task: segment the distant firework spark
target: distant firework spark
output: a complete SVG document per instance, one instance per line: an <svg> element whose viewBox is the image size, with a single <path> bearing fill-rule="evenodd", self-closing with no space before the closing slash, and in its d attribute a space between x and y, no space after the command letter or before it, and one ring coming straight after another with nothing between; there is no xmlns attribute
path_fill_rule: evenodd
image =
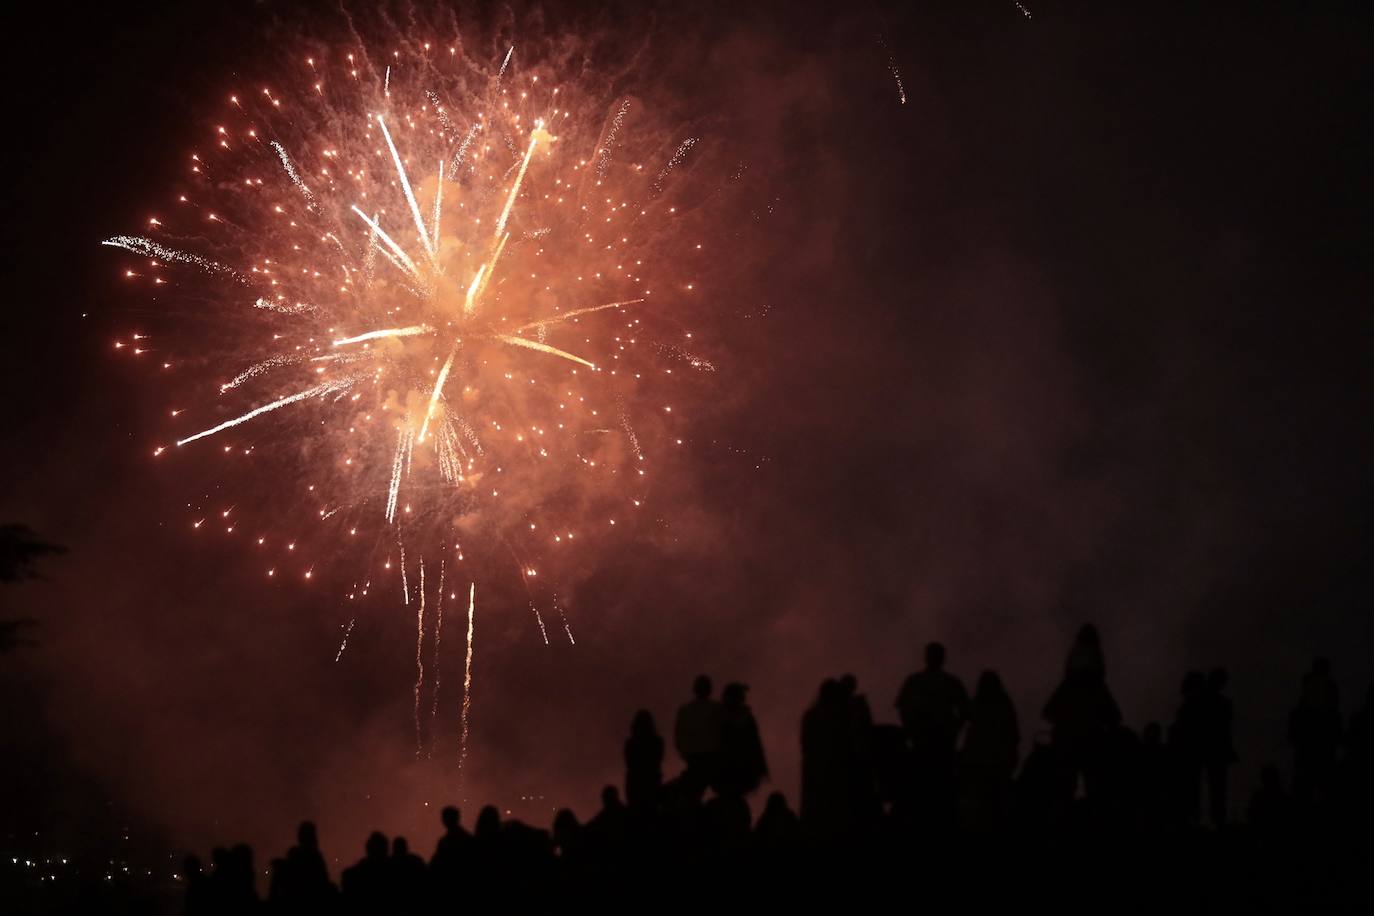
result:
<svg viewBox="0 0 1374 916"><path fill-rule="evenodd" d="M181 371L171 428L153 456L192 452L232 465L212 469L225 505L192 504L188 528L199 530L208 518L257 542L266 576L334 581L352 603L366 599L373 583L416 619L414 706L417 752L425 752L423 712L433 736L440 707L439 648L444 612L468 598L458 757L467 755L477 576L518 570L537 618L561 572L594 565L653 496L652 482L686 438L677 398L702 397L694 376L716 368L697 352L690 324L707 316L708 299L699 278L711 272L721 219L711 215L728 180L692 190L704 173L700 137L656 123L642 101L592 85L579 69L502 43L481 60L462 45L402 38L386 49L313 47L264 84L239 87L202 147L188 152L187 172L139 234L105 241L139 257L121 273L155 292L170 329L120 338L115 347L158 357L164 371ZM358 618L350 610L334 661L343 657ZM576 644L565 604L551 600L569 644Z"/></svg>

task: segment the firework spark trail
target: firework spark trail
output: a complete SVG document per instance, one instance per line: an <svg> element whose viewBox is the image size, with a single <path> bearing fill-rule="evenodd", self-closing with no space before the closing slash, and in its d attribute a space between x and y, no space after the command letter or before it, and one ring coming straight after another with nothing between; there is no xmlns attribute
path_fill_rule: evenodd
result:
<svg viewBox="0 0 1374 916"><path fill-rule="evenodd" d="M444 181L444 162L441 158L438 163L438 174L434 204L432 237L433 245L436 252L440 243L440 228L441 206Z"/></svg>
<svg viewBox="0 0 1374 916"><path fill-rule="evenodd" d="M556 595L554 596L554 607L558 610L563 627L571 645L577 645L572 633L564 610Z"/></svg>
<svg viewBox="0 0 1374 916"><path fill-rule="evenodd" d="M887 64L889 71L893 77L898 90L900 104L905 105L907 98L899 70L896 63L895 54L888 45L883 34L879 30L877 37L880 45L887 54ZM1019 3L1015 5L1020 7Z"/></svg>
<svg viewBox="0 0 1374 916"><path fill-rule="evenodd" d="M625 409L623 399L617 396L617 405L620 411L620 418L622 426L625 431L633 452L638 460L643 460L643 454L638 437L631 424L629 416Z"/></svg>
<svg viewBox="0 0 1374 916"><path fill-rule="evenodd" d="M511 234L505 233L501 237L497 244L489 261L479 275L478 282L472 304L473 309L479 304L495 272L496 266Z"/></svg>
<svg viewBox="0 0 1374 916"><path fill-rule="evenodd" d="M707 372L716 372L716 367L711 362L676 345L650 340L649 344L662 353L668 354L687 363L691 368Z"/></svg>
<svg viewBox="0 0 1374 916"><path fill-rule="evenodd" d="M499 239L504 231L506 224L538 142L543 139L547 142L551 142L555 139L541 126L536 127L531 133L530 142L520 166L518 173L512 186L504 208L497 222L494 237Z"/></svg>
<svg viewBox="0 0 1374 916"><path fill-rule="evenodd" d="M410 208L416 227L422 243L432 262L435 257L434 246L430 238L399 153L381 116L377 115L376 120L381 130L391 154L400 184Z"/></svg>
<svg viewBox="0 0 1374 916"><path fill-rule="evenodd" d="M440 651L444 611L443 605L444 595L445 571L445 562L442 557L435 611L435 622L433 656L433 668L434 672L431 699L430 721L431 737L431 757L433 752L433 745L434 723L437 716L441 683Z"/></svg>
<svg viewBox="0 0 1374 916"><path fill-rule="evenodd" d="M459 349L459 345L455 345L450 352L438 375L429 400L425 416L422 423L418 439L421 444L425 441L429 425L438 401Z"/></svg>
<svg viewBox="0 0 1374 916"><path fill-rule="evenodd" d="M630 106L630 99L625 99L614 118L612 126L598 152L597 177L604 180L612 158L611 148L618 134L625 116Z"/></svg>
<svg viewBox="0 0 1374 916"><path fill-rule="evenodd" d="M533 329L541 328L553 324L567 321L576 317L612 308L621 307L644 302L644 298L637 298L577 309L551 317L535 320L520 326L515 329L517 333Z"/></svg>
<svg viewBox="0 0 1374 916"><path fill-rule="evenodd" d="M174 261L192 265L212 274L220 274L230 276L238 282L247 284L247 279L237 271L227 266L200 256L165 247L147 238L131 236L116 236L101 242L105 246L120 248L131 252L149 257L157 257L167 261Z"/></svg>
<svg viewBox="0 0 1374 916"><path fill-rule="evenodd" d="M505 72L513 54L514 47L512 44L505 57L498 73L498 79L503 76Z"/></svg>
<svg viewBox="0 0 1374 916"><path fill-rule="evenodd" d="M390 250L382 248L376 248L394 264L418 282L422 280L418 267L405 251L383 230L375 219L369 217L355 205L351 209L372 229L374 234L383 241Z"/></svg>
<svg viewBox="0 0 1374 916"><path fill-rule="evenodd" d="M534 613L543 641L546 646L550 644L542 617L534 601L531 599L530 604L531 609Z"/></svg>
<svg viewBox="0 0 1374 916"><path fill-rule="evenodd" d="M459 763L460 773L466 759L468 738L470 727L470 712L472 693L472 671L474 640L475 602L475 581L470 585L470 596L468 620L463 702L462 706Z"/></svg>
<svg viewBox="0 0 1374 916"><path fill-rule="evenodd" d="M509 344L560 357L586 366L594 370L598 367L589 361L570 353L540 342L510 335L493 335L493 339Z"/></svg>
<svg viewBox="0 0 1374 916"><path fill-rule="evenodd" d="M282 144L274 140L269 143L276 151L283 167L290 180L302 194L313 208L315 202L315 196L297 172Z"/></svg>
<svg viewBox="0 0 1374 916"><path fill-rule="evenodd" d="M224 430L241 424L263 414L300 401L347 389L357 382L355 377L329 381L254 409L248 413L176 442L177 447L193 441L213 435Z"/></svg>
<svg viewBox="0 0 1374 916"><path fill-rule="evenodd" d="M683 141L665 166L658 174L653 184L653 191L655 195L661 192L666 178L676 166L680 164L687 154L697 143L699 139L694 137Z"/></svg>
<svg viewBox="0 0 1374 916"><path fill-rule="evenodd" d="M227 391L239 386L248 380L256 377L270 369L299 362L301 357L284 355L274 356L248 367L228 382L221 385L221 392Z"/></svg>
<svg viewBox="0 0 1374 916"><path fill-rule="evenodd" d="M334 662L338 663L346 649L348 641L356 621L356 618L351 618L346 629L337 653Z"/></svg>
<svg viewBox="0 0 1374 916"><path fill-rule="evenodd" d="M424 627L425 593L425 582L424 561L422 556L419 563L419 597L417 615L416 659L417 673L417 678L414 689L414 720L416 740L416 755L418 759L422 752L422 744L420 718L420 710L421 696L424 679L424 668L422 658Z"/></svg>
<svg viewBox="0 0 1374 916"><path fill-rule="evenodd" d="M264 298L257 298L252 307L287 315L297 315L319 311L317 307L306 303L297 303L290 305L285 305L278 302L273 302Z"/></svg>
<svg viewBox="0 0 1374 916"><path fill-rule="evenodd" d="M470 315L473 311L475 307L477 294L482 281L482 277L486 269L486 265L482 264L479 268L470 284L465 296L464 311L465 316Z"/></svg>
<svg viewBox="0 0 1374 916"><path fill-rule="evenodd" d="M389 523L394 523L399 493L404 453L404 444L406 433L405 427L398 430L398 442L393 461L393 465L388 494L388 500L384 514Z"/></svg>
<svg viewBox="0 0 1374 916"><path fill-rule="evenodd" d="M374 330L352 337L333 340L333 346L342 346L375 339L414 336L434 333L434 328L427 325L416 325L408 327Z"/></svg>
<svg viewBox="0 0 1374 916"><path fill-rule="evenodd" d="M474 123L469 129L464 139L455 153L450 166L450 172L454 175L456 175L466 156L472 141L480 127Z"/></svg>
<svg viewBox="0 0 1374 916"><path fill-rule="evenodd" d="M406 572L405 553L404 544L399 544L400 554L400 562L401 582L403 589L403 604L408 606L409 600L408 586Z"/></svg>
<svg viewBox="0 0 1374 916"><path fill-rule="evenodd" d="M425 90L424 94L435 107L435 112L445 133L452 134L454 131L454 127L445 110L438 95L432 90Z"/></svg>
<svg viewBox="0 0 1374 916"><path fill-rule="evenodd" d="M1023 14L1026 19L1033 19L1031 12L1021 3L1014 0L1014 4L1019 11Z"/></svg>

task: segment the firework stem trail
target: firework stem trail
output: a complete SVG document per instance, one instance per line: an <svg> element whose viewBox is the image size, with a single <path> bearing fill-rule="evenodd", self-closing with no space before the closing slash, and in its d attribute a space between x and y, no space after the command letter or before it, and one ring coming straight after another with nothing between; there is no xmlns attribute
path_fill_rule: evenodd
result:
<svg viewBox="0 0 1374 916"><path fill-rule="evenodd" d="M435 612L435 630L433 656L433 679L430 716L431 738L431 757L433 752L433 745L434 723L437 715L441 682L440 651L444 610L443 606L445 575L445 561L441 557L441 566Z"/></svg>
<svg viewBox="0 0 1374 916"><path fill-rule="evenodd" d="M356 622L356 618L351 618L347 627L334 661L338 663L346 649L349 637Z"/></svg>
<svg viewBox="0 0 1374 916"><path fill-rule="evenodd" d="M174 261L189 264L200 268L208 273L218 273L227 275L241 283L248 283L242 274L227 266L200 256L165 247L147 238L130 236L116 236L101 242L105 246L120 248L144 256L161 258L166 261Z"/></svg>
<svg viewBox="0 0 1374 916"><path fill-rule="evenodd" d="M414 690L414 719L416 739L416 755L418 759L422 752L422 744L420 720L420 706L424 677L424 668L422 658L422 652L424 629L425 585L424 561L421 557L419 564L419 598L417 614L417 630L416 653L417 679Z"/></svg>
<svg viewBox="0 0 1374 916"><path fill-rule="evenodd" d="M383 230L375 219L369 217L354 204L351 208L365 223L371 227L376 236L382 240L391 251L380 249L399 268L408 273L417 281L421 280L418 267L404 250Z"/></svg>
<svg viewBox="0 0 1374 916"><path fill-rule="evenodd" d="M468 620L463 703L462 707L459 761L459 771L461 771L466 759L468 738L470 727L470 712L472 693L472 675L475 610L475 581L470 587L469 611Z"/></svg>
<svg viewBox="0 0 1374 916"><path fill-rule="evenodd" d="M262 406L238 417L176 442L178 447L196 440L213 435L224 430L241 424L263 414L294 403L351 387L357 380L353 378L332 380Z"/></svg>
<svg viewBox="0 0 1374 916"><path fill-rule="evenodd" d="M432 261L434 259L435 251L412 189L399 153L381 116L377 115L376 119L385 139L392 156L401 187L411 210L421 240Z"/></svg>
<svg viewBox="0 0 1374 916"><path fill-rule="evenodd" d="M440 222L442 197L444 182L444 161L440 159L438 165L438 178L436 186L433 220L432 238L433 248L436 252L440 242Z"/></svg>
<svg viewBox="0 0 1374 916"><path fill-rule="evenodd" d="M460 345L455 344L443 366L437 378L429 400L425 417L417 440L423 444L426 437L429 424L445 383L449 374Z"/></svg>
<svg viewBox="0 0 1374 916"><path fill-rule="evenodd" d="M294 167L284 147L278 141L274 140L269 143L276 151L281 161L283 168L292 182L313 207L315 200L314 194L305 184Z"/></svg>
<svg viewBox="0 0 1374 916"><path fill-rule="evenodd" d="M526 173L530 161L541 137L551 142L554 138L539 125L531 131L530 142L500 217L497 222L493 238L499 238L505 230L505 226Z"/></svg>
<svg viewBox="0 0 1374 916"><path fill-rule="evenodd" d="M637 298L577 309L551 317L539 319L520 326L515 329L516 333L544 327L549 325L566 321L579 316L617 307L621 307L644 302L644 298Z"/></svg>

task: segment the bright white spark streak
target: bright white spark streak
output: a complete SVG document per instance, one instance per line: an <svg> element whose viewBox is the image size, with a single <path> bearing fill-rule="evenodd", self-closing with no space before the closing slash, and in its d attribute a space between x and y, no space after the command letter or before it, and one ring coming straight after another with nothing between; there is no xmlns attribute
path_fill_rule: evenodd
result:
<svg viewBox="0 0 1374 916"><path fill-rule="evenodd" d="M430 421L459 348L455 346L451 351L438 376L429 401L418 439L422 444L425 440Z"/></svg>
<svg viewBox="0 0 1374 916"><path fill-rule="evenodd" d="M545 625L535 603L531 600L530 605L535 614L538 625L545 645L547 646L550 644L545 627Z"/></svg>
<svg viewBox="0 0 1374 916"><path fill-rule="evenodd" d="M440 656L440 648L444 613L443 608L445 573L445 561L441 557L441 566L435 612L435 631L433 657L433 665L434 673L430 716L431 724L431 735L433 735L433 724L437 714L441 681ZM431 755L432 757L433 741L431 737Z"/></svg>
<svg viewBox="0 0 1374 916"><path fill-rule="evenodd" d="M253 419L263 414L300 401L343 390L353 385L357 381L356 377L329 381L262 406L236 418L232 419L182 440L177 441L176 445L181 446L198 439L210 436Z"/></svg>
<svg viewBox="0 0 1374 916"><path fill-rule="evenodd" d="M664 181L673 169L680 164L686 155L696 144L699 138L688 138L682 142L668 162L656 177L652 187L655 194L661 192Z"/></svg>
<svg viewBox="0 0 1374 916"><path fill-rule="evenodd" d="M157 257L167 261L175 261L196 266L209 273L219 273L228 275L241 283L248 283L243 275L231 268L200 256L165 247L147 238L130 236L116 236L102 242L101 245L120 248L148 257Z"/></svg>
<svg viewBox="0 0 1374 916"><path fill-rule="evenodd" d="M468 734L469 736L474 635L475 602L475 581L470 585L470 600L468 621L463 703L462 707L459 765L460 772L466 758Z"/></svg>
<svg viewBox="0 0 1374 916"><path fill-rule="evenodd" d="M401 581L403 588L403 604L408 605L409 601L408 586L406 574L406 569L404 545L400 543L400 561Z"/></svg>
<svg viewBox="0 0 1374 916"><path fill-rule="evenodd" d="M475 302L482 279L486 269L486 265L482 264L479 268L470 285L466 294L464 306L464 312L465 316L470 315L475 307Z"/></svg>
<svg viewBox="0 0 1374 916"><path fill-rule="evenodd" d="M464 139L455 154L450 167L450 171L456 174L458 170L465 158L472 141L475 137L479 127L477 124L473 124L469 129Z"/></svg>
<svg viewBox="0 0 1374 916"><path fill-rule="evenodd" d="M586 366L594 370L597 368L595 364L575 355L546 344L511 335L495 335L494 339L513 345L523 347L563 358Z"/></svg>
<svg viewBox="0 0 1374 916"><path fill-rule="evenodd" d="M501 215L497 222L493 238L499 238L503 232L536 146L541 137L549 141L555 139L540 126L531 131L530 143L509 194Z"/></svg>
<svg viewBox="0 0 1374 916"><path fill-rule="evenodd" d="M504 59L498 74L498 79L503 75L511 59L514 48L512 45Z"/></svg>
<svg viewBox="0 0 1374 916"><path fill-rule="evenodd" d="M351 208L392 251L388 252L384 249L378 249L396 264L399 268L408 273L417 281L421 279L418 267L406 253L380 226L374 219L370 218L354 204Z"/></svg>
<svg viewBox="0 0 1374 916"><path fill-rule="evenodd" d="M388 495L388 500L385 512L385 517L389 523L394 523L398 499L399 489L404 460L406 429L402 428L398 432L398 443L393 462L393 466Z"/></svg>
<svg viewBox="0 0 1374 916"><path fill-rule="evenodd" d="M294 167L284 147L278 141L274 140L269 143L276 151L281 161L283 167L289 178L311 205L315 202L314 194L304 183Z"/></svg>
<svg viewBox="0 0 1374 916"><path fill-rule="evenodd" d="M433 333L434 329L427 325L416 325L402 328L381 329L368 332L348 338L333 340L333 346L341 346L375 339L413 336Z"/></svg>
<svg viewBox="0 0 1374 916"><path fill-rule="evenodd" d="M506 233L500 239L493 253L482 274L473 303L474 309L481 299L495 272L496 265L511 234Z"/></svg>
<svg viewBox="0 0 1374 916"><path fill-rule="evenodd" d="M409 181L399 153L380 115L376 115L376 119L391 153L393 160L402 189L409 205L421 240L432 261L435 254L434 249Z"/></svg>

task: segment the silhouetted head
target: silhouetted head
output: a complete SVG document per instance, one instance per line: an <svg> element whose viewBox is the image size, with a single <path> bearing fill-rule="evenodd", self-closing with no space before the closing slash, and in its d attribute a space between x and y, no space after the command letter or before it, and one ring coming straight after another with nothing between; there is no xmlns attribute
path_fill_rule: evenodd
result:
<svg viewBox="0 0 1374 916"><path fill-rule="evenodd" d="M404 836L395 836L392 842L392 853L393 857L406 857L409 853L409 849L408 842Z"/></svg>
<svg viewBox="0 0 1374 916"><path fill-rule="evenodd" d="M1329 675L1330 671L1330 664L1329 659L1322 657L1318 657L1313 660L1311 674L1325 677Z"/></svg>
<svg viewBox="0 0 1374 916"><path fill-rule="evenodd" d="M943 668L946 658L946 651L944 646L938 642L930 642L925 648L924 656L926 666L928 670L939 670Z"/></svg>
<svg viewBox="0 0 1374 916"><path fill-rule="evenodd" d="M818 704L832 703L842 699L843 694L840 682L832 678L827 678L821 683L818 698Z"/></svg>
<svg viewBox="0 0 1374 916"><path fill-rule="evenodd" d="M493 838L500 830L500 818L498 809L492 805L488 805L481 808L475 827L475 833L478 838Z"/></svg>
<svg viewBox="0 0 1374 916"><path fill-rule="evenodd" d="M774 791L769 796L766 802L763 816L774 816L785 815L790 812L786 799L783 793L779 791Z"/></svg>
<svg viewBox="0 0 1374 916"><path fill-rule="evenodd" d="M712 682L709 676L703 674L697 676L694 681L692 690L695 697L699 699L708 699L712 692L713 687Z"/></svg>
<svg viewBox="0 0 1374 916"><path fill-rule="evenodd" d="M1182 684L1182 693L1185 699L1194 698L1198 696L1204 691L1206 684L1206 678L1202 672L1194 670L1187 673L1184 678Z"/></svg>
<svg viewBox="0 0 1374 916"><path fill-rule="evenodd" d="M992 670L984 670L980 676L975 693L975 700L981 702L1001 699L1007 695L999 674Z"/></svg>
<svg viewBox="0 0 1374 916"><path fill-rule="evenodd" d="M304 821L298 826L297 837L298 845L303 848L308 849L314 849L318 847L318 841L316 825L312 822L308 821Z"/></svg>
<svg viewBox="0 0 1374 916"><path fill-rule="evenodd" d="M1086 623L1080 627L1075 638L1075 642L1083 646L1096 647L1100 647L1100 635L1094 624Z"/></svg>
<svg viewBox="0 0 1374 916"><path fill-rule="evenodd" d="M365 845L365 849L366 857L370 859L380 859L387 857L388 844L387 839L383 833L379 831L374 831L368 838Z"/></svg>
<svg viewBox="0 0 1374 916"><path fill-rule="evenodd" d="M722 693L722 702L725 706L736 707L741 707L745 705L748 686L742 683L735 682L726 685Z"/></svg>
<svg viewBox="0 0 1374 916"><path fill-rule="evenodd" d="M618 789L615 785L605 785L601 792L601 799L603 808L610 809L621 807L621 802Z"/></svg>
<svg viewBox="0 0 1374 916"><path fill-rule="evenodd" d="M1208 677L1208 686L1214 692L1220 693L1226 686L1229 680L1228 672L1223 667L1216 667L1211 670Z"/></svg>
<svg viewBox="0 0 1374 916"><path fill-rule="evenodd" d="M561 847L565 847L568 842L575 839L581 828L576 816L572 809L564 808L558 811L553 821L552 830L555 843Z"/></svg>
<svg viewBox="0 0 1374 916"><path fill-rule="evenodd" d="M648 710L642 709L637 711L632 722L631 731L632 735L639 737L651 737L657 735L656 727L651 714Z"/></svg>
<svg viewBox="0 0 1374 916"><path fill-rule="evenodd" d="M451 832L458 830L460 823L460 810L454 806L445 806L441 812L441 821L447 831Z"/></svg>
<svg viewBox="0 0 1374 916"><path fill-rule="evenodd" d="M839 680L839 685L843 693L847 696L853 696L857 691L857 678L851 673L844 673Z"/></svg>

